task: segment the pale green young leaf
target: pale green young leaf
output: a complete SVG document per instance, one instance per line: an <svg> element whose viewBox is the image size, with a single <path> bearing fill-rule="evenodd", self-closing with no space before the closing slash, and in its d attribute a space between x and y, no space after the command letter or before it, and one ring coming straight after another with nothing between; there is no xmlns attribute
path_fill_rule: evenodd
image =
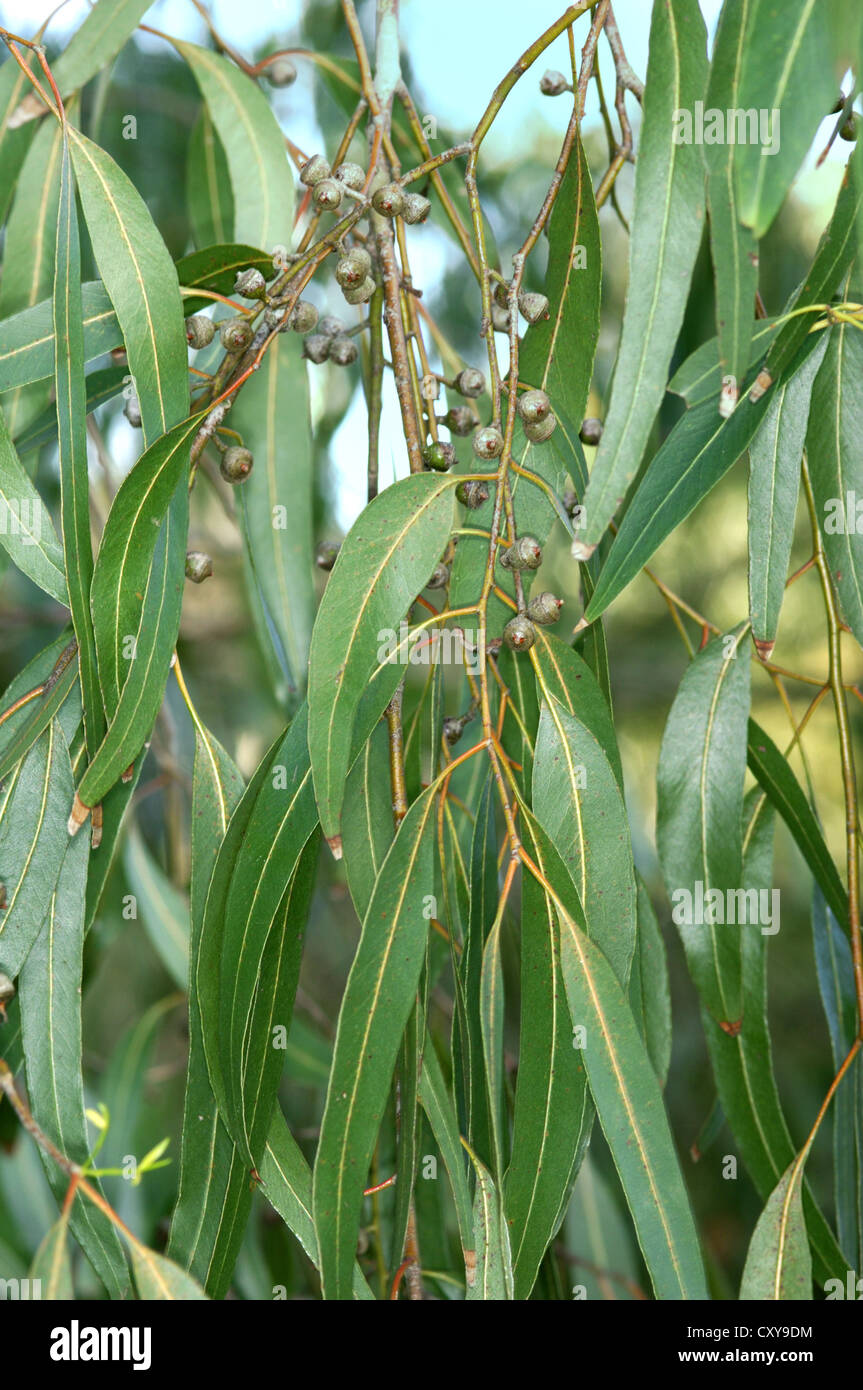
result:
<svg viewBox="0 0 863 1390"><path fill-rule="evenodd" d="M771 1301L809 1301L812 1297L812 1265L802 1205L800 1180L802 1167L796 1159L783 1175L770 1197L758 1221L750 1243L740 1291L740 1300Z"/></svg>

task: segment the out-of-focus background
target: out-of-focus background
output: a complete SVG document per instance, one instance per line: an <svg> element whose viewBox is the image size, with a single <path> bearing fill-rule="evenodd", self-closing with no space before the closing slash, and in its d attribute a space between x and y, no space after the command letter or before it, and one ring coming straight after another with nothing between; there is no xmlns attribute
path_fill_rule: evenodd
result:
<svg viewBox="0 0 863 1390"><path fill-rule="evenodd" d="M137 795L140 825L165 871L164 921L124 919L124 897L134 889L134 855L118 863L88 949L84 1032L92 1095L113 1106L116 1133L140 1134L139 1153L167 1133L178 1156L184 1061L183 1012L151 942L181 903L185 879L191 739L188 720L172 683ZM711 1108L713 1092L694 989L687 978L652 846L659 738L688 657L661 596L646 578L638 578L612 608L607 622L614 701L637 859L663 927L671 965L675 1043L667 1095L673 1124L719 1295L732 1296L760 1203L741 1166L736 1181L722 1178L722 1157L735 1149L727 1128L697 1165L687 1153ZM192 542L214 555L215 576L200 588L187 585L180 650L185 676L203 718L248 775L285 720L271 694L249 615L237 529L227 491L214 486L194 499ZM174 257L191 249L190 227L182 192L189 137L201 103L193 78L167 42L143 32L84 94L83 128L109 150L141 190ZM442 141L465 139L512 61L561 11L555 2L401 0L404 72L420 113L432 120ZM782 929L770 943L770 1003L778 1080L795 1142L806 1134L833 1071L816 985L810 927L810 880L788 835L780 828L776 844L776 884L782 891ZM537 82L544 67L569 69L567 42L560 38L516 88L486 143L480 173L483 200L506 268L545 192L567 121L570 100L541 97ZM340 869L326 861L315 900L296 1022L288 1055L285 1101L297 1138L313 1138L339 995L357 935L356 920ZM743 459L652 561L656 574L724 630L747 614L746 463ZM359 373L326 366L311 370L317 461L317 538L342 536L365 503L365 406ZM816 169L832 123L826 119L793 192L762 247L760 291L769 312L777 312L803 275L829 215L850 147L840 141ZM210 12L220 34L250 59L287 46L350 57L339 6L331 0L217 0ZM451 238L431 224L410 237L412 272L431 313L466 361L483 365L478 288ZM52 1201L29 1145L0 1158L0 1243L10 1267L47 1228ZM0 685L8 681L61 628L64 614L11 568L0 581ZM270 95L284 130L306 154L335 149L346 119L323 69L298 56L298 82ZM788 592L774 658L776 664L823 679L827 661L820 588L812 572ZM603 207L603 317L591 412L601 416L619 331L627 277L627 236L614 209ZM832 707L826 698L805 731L804 748L830 847L843 870L843 806ZM266 1222L263 1204L237 1273L240 1296L271 1298L274 1268L304 1259L281 1229ZM92 460L97 512L138 453L139 441L114 402L98 411L106 455ZM165 1170L146 1180L146 1192L115 1181L111 1198L139 1230L167 1217L177 1171ZM711 272L705 239L675 362L715 332ZM569 632L580 613L577 577L561 534L545 555L544 586L568 597L560 634ZM616 0L615 12L631 63L644 77L651 6L642 0ZM191 2L162 0L146 16L151 27L206 44L207 28ZM760 669L754 676L754 714L783 748L792 732L774 683ZM382 479L407 471L394 392L385 382ZM596 183L608 163L607 144L592 84L583 137ZM31 35L53 7L33 0L2 0L0 23ZM807 1171L826 1210L831 1211L828 1124ZM87 12L84 3L68 3L47 30L48 52L56 52ZM795 717L800 718L815 688L790 679L782 682ZM39 483L50 502L58 496L54 458L47 448L39 462ZM811 554L807 517L801 505L792 571ZM668 396L658 420L656 445L682 411L682 403ZM845 640L847 682L860 681L863 663L851 637ZM617 184L624 218L632 206L633 169L626 166ZM345 310L330 286L309 291L321 309ZM614 94L613 68L602 44L601 70L607 94ZM701 0L711 39L720 0ZM541 286L545 249L539 246L528 279ZM615 1187L599 1140L592 1149L598 1170ZM122 120L137 117L137 140L122 139ZM859 739L863 706L852 696L851 721ZM796 752L792 763L803 781L808 769ZM363 3L359 14L370 26L373 6ZM619 1257L638 1277L638 1259ZM0 1139L10 1131L0 1107Z"/></svg>

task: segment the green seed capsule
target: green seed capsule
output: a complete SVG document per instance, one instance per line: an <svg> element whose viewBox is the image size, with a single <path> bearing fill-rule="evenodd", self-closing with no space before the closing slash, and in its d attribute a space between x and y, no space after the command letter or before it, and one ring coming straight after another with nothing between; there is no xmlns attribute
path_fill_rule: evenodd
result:
<svg viewBox="0 0 863 1390"><path fill-rule="evenodd" d="M333 176L342 184L354 191L359 191L364 187L366 176L365 171L360 164L352 162L345 162L336 169Z"/></svg>
<svg viewBox="0 0 863 1390"><path fill-rule="evenodd" d="M476 456L485 461L492 460L500 456L503 450L504 442L503 436L499 430L491 425L481 429L476 432L473 439L473 449Z"/></svg>
<svg viewBox="0 0 863 1390"><path fill-rule="evenodd" d="M546 591L532 598L528 604L527 609L528 617L535 623L542 625L553 625L558 619L564 601L551 593Z"/></svg>
<svg viewBox="0 0 863 1390"><path fill-rule="evenodd" d="M372 204L377 212L389 218L393 218L402 214L405 203L405 195L400 185L396 183L389 183L377 188L372 196Z"/></svg>
<svg viewBox="0 0 863 1390"><path fill-rule="evenodd" d="M219 333L221 342L226 351L233 353L245 350L252 341L253 331L251 324L244 318L238 317L224 320L219 324Z"/></svg>
<svg viewBox="0 0 863 1390"><path fill-rule="evenodd" d="M456 460L453 445L440 441L436 441L427 445L423 451L423 461L427 469L440 472L444 472L450 469Z"/></svg>
<svg viewBox="0 0 863 1390"><path fill-rule="evenodd" d="M517 405L518 412L524 422L534 423L545 420L551 412L551 402L545 391L538 389L532 389L525 392L518 398Z"/></svg>
<svg viewBox="0 0 863 1390"><path fill-rule="evenodd" d="M478 368L468 367L458 373L454 382L454 388L460 394L468 398L477 398L486 391L486 382L483 374Z"/></svg>
<svg viewBox="0 0 863 1390"><path fill-rule="evenodd" d="M545 442L553 433L557 423L556 418L553 414L549 414L546 418L533 423L525 421L523 426L525 435L531 442L538 443Z"/></svg>
<svg viewBox="0 0 863 1390"><path fill-rule="evenodd" d="M456 497L468 510L475 510L482 506L489 498L489 487L484 483L477 480L468 480L458 484L456 491Z"/></svg>
<svg viewBox="0 0 863 1390"><path fill-rule="evenodd" d="M185 325L187 342L192 349L197 350L204 348L212 342L215 335L215 326L212 320L205 315L199 314L186 318Z"/></svg>
<svg viewBox="0 0 863 1390"><path fill-rule="evenodd" d="M503 632L503 638L506 645L516 652L526 651L533 646L536 640L536 632L532 622L525 614L518 614L505 625Z"/></svg>
<svg viewBox="0 0 863 1390"><path fill-rule="evenodd" d="M603 426L602 421L594 417L589 417L583 421L579 433L579 437L582 443L594 447L599 444L603 431Z"/></svg>
<svg viewBox="0 0 863 1390"><path fill-rule="evenodd" d="M199 584L212 575L214 571L212 559L208 554L198 551L191 551L186 554L185 567L185 576L194 583Z"/></svg>
<svg viewBox="0 0 863 1390"><path fill-rule="evenodd" d="M519 538L514 544L501 554L500 563L504 568L513 570L538 569L542 561L542 550L535 538L527 535Z"/></svg>
<svg viewBox="0 0 863 1390"><path fill-rule="evenodd" d="M253 456L249 450L240 446L231 446L223 454L220 461L220 472L225 481L233 485L241 484L249 475L253 466Z"/></svg>
<svg viewBox="0 0 863 1390"><path fill-rule="evenodd" d="M325 157L317 153L309 159L301 168L299 176L302 183L309 187L313 187L331 176L331 168Z"/></svg>

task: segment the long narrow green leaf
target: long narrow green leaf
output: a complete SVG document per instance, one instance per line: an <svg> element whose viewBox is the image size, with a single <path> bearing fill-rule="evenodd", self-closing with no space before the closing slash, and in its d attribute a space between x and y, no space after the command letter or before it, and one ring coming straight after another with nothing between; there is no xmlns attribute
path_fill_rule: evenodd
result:
<svg viewBox="0 0 863 1390"><path fill-rule="evenodd" d="M476 1177L476 1185L473 1210L474 1246L476 1253L476 1266L473 1279L467 1284L466 1301L507 1301L513 1298L513 1279L508 1230L499 1191L489 1171L465 1143Z"/></svg>
<svg viewBox="0 0 863 1390"><path fill-rule="evenodd" d="M52 299L46 299L29 309L23 310L0 323L0 392L53 376L55 347ZM122 337L117 318L105 288L100 281L83 283L82 291L85 361L91 361L119 345Z"/></svg>
<svg viewBox="0 0 863 1390"><path fill-rule="evenodd" d="M30 1107L35 1120L62 1153L73 1162L84 1163L89 1153L82 1075L81 990L85 889L89 846L84 838L68 843L59 859L62 865L55 890L42 900L48 911L21 974L19 984L22 1030ZM123 1298L129 1284L125 1258L115 1229L106 1216L79 1193L71 1211L69 1226L112 1298ZM46 1153L41 1157L58 1202L64 1200L69 1178Z"/></svg>
<svg viewBox="0 0 863 1390"><path fill-rule="evenodd" d="M173 1261L135 1241L130 1243L130 1256L139 1298L146 1301L203 1300L207 1297L197 1281Z"/></svg>
<svg viewBox="0 0 863 1390"><path fill-rule="evenodd" d="M583 504L587 520L572 548L578 559L587 559L603 535L638 469L666 384L669 365L685 309L690 280L703 229L703 170L701 150L696 144L681 142L677 112L690 113L704 90L706 78L706 31L696 0L669 0L653 7L641 140L636 169L635 205L630 250L628 291L614 381L603 434Z"/></svg>
<svg viewBox="0 0 863 1390"><path fill-rule="evenodd" d="M40 1281L40 1297L47 1301L70 1301L74 1299L74 1292L71 1265L68 1248L68 1216L62 1216L46 1234L37 1251L29 1272L30 1279Z"/></svg>
<svg viewBox="0 0 863 1390"><path fill-rule="evenodd" d="M320 1247L323 1295L329 1300L351 1297L352 1267L362 1194L402 1035L412 1007L425 953L428 922L423 913L423 899L433 888L434 788L430 788L409 808L382 868L364 922L360 941L343 996L314 1175L314 1217Z"/></svg>
<svg viewBox="0 0 863 1390"><path fill-rule="evenodd" d="M84 350L78 225L69 148L64 129L60 167L60 194L57 212L56 253L54 272L54 328L57 347L55 380L64 564L78 651L88 757L93 758L105 731L104 711L99 683L93 625L89 602L93 563L90 529L86 418L87 411L84 372Z"/></svg>
<svg viewBox="0 0 863 1390"><path fill-rule="evenodd" d="M863 461L860 447L863 413L863 334L856 328L843 323L832 329L824 360L813 387L806 443L813 491L823 543L844 617L859 643L863 646Z"/></svg>
<svg viewBox="0 0 863 1390"><path fill-rule="evenodd" d="M229 241L234 221L234 208L228 167L223 146L216 133L208 110L204 105L191 132L187 162L186 183L186 199L195 242L198 247L205 248Z"/></svg>
<svg viewBox="0 0 863 1390"><path fill-rule="evenodd" d="M636 951L633 959L629 991L630 1005L660 1084L664 1086L667 1077L671 1054L672 1034L670 990L665 946L647 888L640 874L636 871L637 893L637 924Z"/></svg>
<svg viewBox="0 0 863 1390"><path fill-rule="evenodd" d="M537 865L551 891L561 933L561 962L572 1024L600 1122L614 1158L657 1298L671 1300L708 1297L694 1223L663 1105L661 1091L625 997L605 957L585 934L583 917L567 871L550 841L535 821L530 822L537 850Z"/></svg>
<svg viewBox="0 0 863 1390"><path fill-rule="evenodd" d="M809 1301L812 1297L812 1266L802 1206L800 1179L801 1170L796 1160L785 1172L771 1195L754 1231L747 1256L740 1292L740 1300L788 1300Z"/></svg>
<svg viewBox="0 0 863 1390"><path fill-rule="evenodd" d="M137 901L141 918L156 952L164 967L179 989L186 991L189 973L189 906L184 894L178 890L151 855L138 829L133 823L126 834L123 850L123 862L129 886Z"/></svg>
<svg viewBox="0 0 863 1390"><path fill-rule="evenodd" d="M761 238L769 228L835 94L836 83L831 61L827 7L815 0L755 0L747 14L742 68L736 105L746 113L756 109L761 116L757 139L749 128L745 140L738 136L734 145L734 170L742 222Z"/></svg>
<svg viewBox="0 0 863 1390"><path fill-rule="evenodd" d="M394 653L399 626L416 595L424 588L452 527L454 478L433 473L410 476L388 488L368 506L346 537L324 592L312 636L309 678L309 748L322 828L333 849L340 854L339 824L353 730L358 706L380 664L379 651L393 633L388 650ZM397 675L399 656L391 662L384 656L384 664Z"/></svg>
<svg viewBox="0 0 863 1390"><path fill-rule="evenodd" d="M708 174L707 189L711 247L716 287L718 343L722 377L725 384L724 414L737 402L738 385L748 370L758 276L758 242L753 232L739 221L734 174L734 146L726 129L726 140L702 146ZM722 8L713 50L709 81L704 103L706 110L726 113L737 109L748 19L755 0L729 0Z"/></svg>
<svg viewBox="0 0 863 1390"><path fill-rule="evenodd" d="M54 75L62 96L77 90L88 82L103 66L111 61L134 31L139 21L149 7L148 0L97 0L87 17L73 36L53 68Z"/></svg>
<svg viewBox="0 0 863 1390"><path fill-rule="evenodd" d="M175 46L190 66L206 103L214 126L225 152L233 190L235 239L271 250L277 246L290 244L293 223L294 183L281 129L261 89L233 63L209 50L184 42L176 42Z"/></svg>
<svg viewBox="0 0 863 1390"><path fill-rule="evenodd" d="M797 374L777 387L766 415L750 444L749 457L750 462L748 508L750 617L756 646L763 660L769 659L774 646L787 577L798 498L801 462L813 383L828 344L825 337Z"/></svg>
<svg viewBox="0 0 863 1390"><path fill-rule="evenodd" d="M427 1038L423 1056L423 1064L420 1083L420 1098L449 1177L467 1273L475 1269L472 1206L466 1171L466 1162L460 1140L455 1108L446 1085L439 1060L431 1038Z"/></svg>
<svg viewBox="0 0 863 1390"><path fill-rule="evenodd" d="M219 847L242 791L242 778L231 760L207 729L196 720L192 819L191 922L189 992L189 1048L178 1195L166 1253L188 1269L214 1299L225 1296L251 1207L251 1191L248 1172L223 1124L209 1078L203 1044L197 980L197 964L207 889Z"/></svg>

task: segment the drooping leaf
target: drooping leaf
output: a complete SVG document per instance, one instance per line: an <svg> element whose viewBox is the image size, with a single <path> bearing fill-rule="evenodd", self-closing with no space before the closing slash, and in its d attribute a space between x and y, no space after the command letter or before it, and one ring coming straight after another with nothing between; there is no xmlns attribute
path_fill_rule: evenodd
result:
<svg viewBox="0 0 863 1390"><path fill-rule="evenodd" d="M641 1275L640 1264L630 1228L609 1184L600 1172L598 1165L588 1152L580 1170L566 1218L564 1233L566 1247L579 1259L571 1274L578 1282L572 1289L572 1296L593 1300L625 1301L637 1297Z"/></svg>
<svg viewBox="0 0 863 1390"><path fill-rule="evenodd" d="M177 41L175 46L188 63L198 84L224 151L230 175L234 206L234 239L272 251L277 245L290 245L293 222L294 183L283 136L271 107L257 84L224 57L193 44Z"/></svg>
<svg viewBox="0 0 863 1390"><path fill-rule="evenodd" d="M353 902L360 920L364 917L379 871L393 838L392 792L388 759L388 736L386 725L381 721L365 743L347 778L343 814L343 850L347 880Z"/></svg>
<svg viewBox="0 0 863 1390"><path fill-rule="evenodd" d="M797 374L777 387L765 417L750 443L749 454L750 465L748 507L750 616L755 644L763 660L768 660L774 647L787 576L798 498L801 463L813 382L821 364L827 344L826 336Z"/></svg>
<svg viewBox="0 0 863 1390"><path fill-rule="evenodd" d="M444 1079L442 1069L431 1038L427 1038L423 1056L423 1064L420 1082L420 1098L449 1177L457 1219L468 1283L475 1268L472 1205L466 1170L466 1160L459 1136L459 1129L455 1109Z"/></svg>
<svg viewBox="0 0 863 1390"><path fill-rule="evenodd" d="M188 411L187 356L183 309L176 269L142 199L128 177L105 152L73 128L69 129L71 153L84 215L99 270L119 320L135 390L140 403L145 444L150 445L184 417Z"/></svg>
<svg viewBox="0 0 863 1390"><path fill-rule="evenodd" d="M97 0L53 67L54 78L63 96L81 88L105 65L111 61L134 31L139 21L149 7L147 0Z"/></svg>
<svg viewBox="0 0 863 1390"><path fill-rule="evenodd" d="M321 1253L322 1290L326 1299L343 1299L351 1297L352 1267L362 1194L401 1038L411 1010L425 954L428 921L424 914L424 898L433 888L433 850L435 789L431 787L413 804L401 824L377 880L342 1001L328 1091L314 1173L314 1217Z"/></svg>
<svg viewBox="0 0 863 1390"><path fill-rule="evenodd" d="M45 299L32 308L23 310L0 323L0 392L50 377L54 371L54 344L53 307L51 299ZM82 291L85 361L90 361L118 346L122 340L117 318L104 286L97 281L83 283Z"/></svg>
<svg viewBox="0 0 863 1390"><path fill-rule="evenodd" d="M715 637L693 660L683 678L666 724L659 761L657 787L657 848L672 909L686 953L689 971L708 1010L727 1030L739 1027L742 1012L740 939L741 929L733 896L739 887L742 865L742 811L746 764L745 741L750 699L750 664L746 647L739 649L739 636Z"/></svg>
<svg viewBox="0 0 863 1390"><path fill-rule="evenodd" d="M707 1298L704 1275L693 1219L674 1148L658 1082L619 983L601 951L585 934L583 917L566 868L543 830L531 819L531 828L537 853L536 866L553 901L560 928L562 969L572 1025L598 1116L619 1174L657 1299Z"/></svg>
<svg viewBox="0 0 863 1390"><path fill-rule="evenodd" d="M711 247L716 287L717 323L720 369L723 378L730 378L729 405L735 404L739 384L748 368L758 276L758 241L750 227L742 225L738 212L734 166L735 147L726 128L724 141L703 145L703 151L708 174L707 191ZM737 110L748 20L754 0L729 0L722 9L714 45L709 78L704 105L707 111L724 113Z"/></svg>
<svg viewBox="0 0 863 1390"><path fill-rule="evenodd" d="M252 1204L248 1171L222 1122L209 1078L203 1044L197 981L197 961L207 889L218 850L242 791L242 777L222 747L202 724L196 722L192 818L190 906L191 916L189 991L189 1047L178 1194L166 1253L190 1271L214 1300L225 1296Z"/></svg>
<svg viewBox="0 0 863 1390"><path fill-rule="evenodd" d="M487 1020L483 1005L484 952L494 923L498 899L497 842L494 819L494 784L490 773L476 806L468 867L470 895L463 947L457 966L456 999L452 1048L460 1117L463 1131L475 1152L489 1165L501 1161L496 1149L500 1141L500 1091L503 1066L500 1011ZM495 983L502 989L501 978L493 957L490 963ZM496 1037L486 1037L491 1027ZM492 1049L490 1057L485 1051L488 1044ZM493 1043L499 1043L497 1056Z"/></svg>
<svg viewBox="0 0 863 1390"><path fill-rule="evenodd" d="M235 426L255 458L255 466L240 491L243 529L252 572L277 642L276 658L286 670L293 691L304 692L315 603L313 584L313 460L307 371L296 334L279 335L268 350L256 374L245 384L232 413Z"/></svg>
<svg viewBox="0 0 863 1390"><path fill-rule="evenodd" d="M564 411L578 422L585 414L598 332L601 282L601 245L590 170L577 132L573 149L548 225L549 257L544 289L551 308L550 317L528 328L519 355L519 376L524 382L547 391L556 410Z"/></svg>
<svg viewBox="0 0 863 1390"><path fill-rule="evenodd" d="M812 1265L802 1205L799 1164L796 1160L783 1175L770 1197L758 1221L750 1243L740 1291L740 1300L787 1300L810 1301L812 1296Z"/></svg>
<svg viewBox="0 0 863 1390"><path fill-rule="evenodd" d="M186 169L187 203L196 245L202 248L229 241L234 221L234 204L225 152L216 132L208 110L204 105L191 132Z"/></svg>
<svg viewBox="0 0 863 1390"><path fill-rule="evenodd" d="M747 759L749 767L788 827L835 916L843 923L849 918L847 894L806 796L786 759L763 728L751 719L748 726Z"/></svg>
<svg viewBox="0 0 863 1390"><path fill-rule="evenodd" d="M636 168L635 206L630 247L628 291L612 392L601 440L583 503L587 519L577 541L579 558L587 558L602 537L638 469L666 385L668 368L683 318L691 276L703 229L703 168L700 148L692 143L678 143L677 112L690 112L704 90L706 77L706 30L695 0L670 0L653 8L641 139Z"/></svg>
<svg viewBox="0 0 863 1390"><path fill-rule="evenodd" d="M309 675L309 748L322 830L339 851L339 824L354 724L360 702L374 673L383 664L398 676L398 656L392 661L378 655L380 648L394 654L400 625L416 595L423 589L441 553L452 526L454 478L432 473L411 476L386 489L364 511L343 542L320 604L312 636ZM390 694L378 709L382 713Z"/></svg>
<svg viewBox="0 0 863 1390"><path fill-rule="evenodd" d="M557 848L572 877L582 905L589 935L601 948L623 986L628 981L636 937L636 886L625 806L609 760L588 727L552 697L542 702L533 767L532 804L535 816Z"/></svg>
<svg viewBox="0 0 863 1390"><path fill-rule="evenodd" d="M618 786L622 789L623 777L617 740L609 706L593 672L580 655L553 633L540 628L533 652L533 663L536 674L538 698L553 698L571 715L577 717L599 743L613 770Z"/></svg>
<svg viewBox="0 0 863 1390"><path fill-rule="evenodd" d="M6 777L56 715L68 744L72 740L81 720L80 696L77 681L77 654L74 640L68 628L22 669L5 690L0 701L0 710L4 713L21 698L35 690L41 691L39 697L29 700L13 714L7 714L0 728L0 780Z"/></svg>
<svg viewBox="0 0 863 1390"><path fill-rule="evenodd" d="M860 383L863 366L863 335L858 328L842 323L831 330L825 358L814 382L806 443L819 527L844 618L859 642L863 646L863 469L860 446L863 423L863 388Z"/></svg>
<svg viewBox="0 0 863 1390"><path fill-rule="evenodd" d="M68 840L56 857L60 870L56 887L41 900L41 927L21 973L19 984L22 1030L30 1109L38 1125L65 1157L80 1164L87 1159L89 1148L82 1077L81 989L85 888L89 847L85 839ZM126 1263L115 1228L107 1217L79 1192L70 1213L70 1229L112 1297L123 1298L129 1285ZM44 1151L39 1151L55 1196L62 1203L69 1185L69 1178ZM71 782L71 769L66 770L66 781Z"/></svg>
<svg viewBox="0 0 863 1390"><path fill-rule="evenodd" d="M816 0L754 0L747 13L743 44L743 59L736 105L746 113L759 112L759 128L756 137L749 122L745 139L736 134L733 158L741 221L760 239L770 226L826 112L837 95L831 60L827 8Z"/></svg>
<svg viewBox="0 0 863 1390"><path fill-rule="evenodd" d="M105 731L104 710L99 682L93 624L89 603L93 566L90 527L83 333L78 226L69 149L64 127L60 167L60 192L57 217L53 304L56 352L55 385L64 563L71 611L77 642L88 757L93 758Z"/></svg>
<svg viewBox="0 0 863 1390"><path fill-rule="evenodd" d="M554 907L543 887L526 871L521 880L521 991L518 1074L513 1113L512 1153L504 1188L504 1207L511 1240L515 1298L528 1298L547 1248L559 1228L592 1131L594 1113L579 1052L575 1049L561 970L559 929ZM528 850L537 853L532 839L528 838Z"/></svg>
<svg viewBox="0 0 863 1390"><path fill-rule="evenodd" d="M465 1144L475 1172L476 1182L473 1211L474 1241L476 1264L473 1280L467 1284L466 1301L507 1301L513 1298L513 1278L508 1230L500 1194L491 1174L469 1147Z"/></svg>
<svg viewBox="0 0 863 1390"><path fill-rule="evenodd" d="M689 408L711 398L718 398L722 386L723 370L719 337L710 339L694 350L681 364L668 384L668 390L684 399ZM753 323L748 356L745 365L746 370L759 362L779 331L777 319L769 317Z"/></svg>

